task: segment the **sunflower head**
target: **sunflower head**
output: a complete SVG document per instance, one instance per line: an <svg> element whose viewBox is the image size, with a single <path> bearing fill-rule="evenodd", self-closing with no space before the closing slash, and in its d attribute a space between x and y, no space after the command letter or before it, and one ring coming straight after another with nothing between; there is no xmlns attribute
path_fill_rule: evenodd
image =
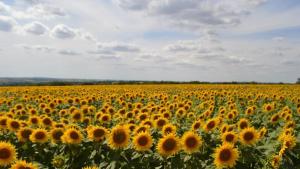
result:
<svg viewBox="0 0 300 169"><path fill-rule="evenodd" d="M223 142L224 143L228 143L235 144L237 142L238 138L237 134L235 132L231 131L230 132L226 132L222 134L221 138Z"/></svg>
<svg viewBox="0 0 300 169"><path fill-rule="evenodd" d="M114 149L126 148L128 146L130 138L130 132L127 126L123 125L117 125L112 129L110 135L109 133L108 142L110 147Z"/></svg>
<svg viewBox="0 0 300 169"><path fill-rule="evenodd" d="M185 152L190 154L196 152L198 152L200 147L202 144L202 140L200 136L192 131L188 131L184 133L181 139L181 143L182 147Z"/></svg>
<svg viewBox="0 0 300 169"><path fill-rule="evenodd" d="M47 130L40 128L38 129L33 130L33 131L29 138L31 142L32 141L34 143L46 143L48 140L48 134Z"/></svg>
<svg viewBox="0 0 300 169"><path fill-rule="evenodd" d="M164 138L159 139L157 146L158 153L162 156L166 157L171 156L177 153L180 149L180 141L178 137L177 138L174 134L170 134L163 137Z"/></svg>
<svg viewBox="0 0 300 169"><path fill-rule="evenodd" d="M212 131L216 128L218 124L218 120L216 119L212 119L208 120L204 126L204 131L207 132Z"/></svg>
<svg viewBox="0 0 300 169"><path fill-rule="evenodd" d="M252 127L251 128L247 128L242 130L239 135L240 141L245 145L253 145L258 141L259 137L259 135L257 131Z"/></svg>
<svg viewBox="0 0 300 169"><path fill-rule="evenodd" d="M14 146L10 143L6 142L2 142L1 140L0 145L0 166L7 166L11 164L16 160L17 156L16 150Z"/></svg>
<svg viewBox="0 0 300 169"><path fill-rule="evenodd" d="M239 157L239 153L236 147L235 149L233 145L234 144L230 144L226 143L215 149L214 158L214 164L218 167L216 168L221 168L234 167L236 165L236 161L237 161Z"/></svg>
<svg viewBox="0 0 300 169"><path fill-rule="evenodd" d="M52 143L60 143L62 141L61 138L64 133L64 129L62 128L55 128L50 131L50 135Z"/></svg>
<svg viewBox="0 0 300 169"><path fill-rule="evenodd" d="M169 123L169 124L164 125L162 129L162 131L163 135L174 134L176 134L176 126L172 124Z"/></svg>
<svg viewBox="0 0 300 169"><path fill-rule="evenodd" d="M87 131L88 137L89 140L98 142L103 141L106 137L108 133L108 130L106 128L99 126L94 126L90 127Z"/></svg>
<svg viewBox="0 0 300 169"><path fill-rule="evenodd" d="M15 162L11 167L10 169L38 169L38 166L36 164L30 163L27 162L23 160L18 160L20 161Z"/></svg>
<svg viewBox="0 0 300 169"><path fill-rule="evenodd" d="M33 131L31 128L21 128L17 133L17 137L20 142L25 142L29 140L29 138Z"/></svg>
<svg viewBox="0 0 300 169"><path fill-rule="evenodd" d="M238 128L241 130L242 130L249 127L249 123L248 119L243 118L239 120L238 124Z"/></svg>
<svg viewBox="0 0 300 169"><path fill-rule="evenodd" d="M151 134L148 132L139 132L141 133L137 133L133 138L133 143L135 150L140 151L145 151L150 150L151 146L152 148L152 143L153 143Z"/></svg>
<svg viewBox="0 0 300 169"><path fill-rule="evenodd" d="M80 144L82 142L83 136L79 129L74 128L70 127L72 128L68 128L61 137L63 143L72 144Z"/></svg>

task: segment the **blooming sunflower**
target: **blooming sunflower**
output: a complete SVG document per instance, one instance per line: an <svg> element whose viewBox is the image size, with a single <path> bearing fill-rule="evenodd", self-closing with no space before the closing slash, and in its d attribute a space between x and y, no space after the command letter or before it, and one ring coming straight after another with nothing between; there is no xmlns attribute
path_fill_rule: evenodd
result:
<svg viewBox="0 0 300 169"><path fill-rule="evenodd" d="M18 131L21 127L20 121L19 120L9 119L8 122L8 129L11 131Z"/></svg>
<svg viewBox="0 0 300 169"><path fill-rule="evenodd" d="M214 158L214 164L218 167L216 168L221 168L234 167L236 164L236 162L239 157L239 153L237 148L234 148L234 146L235 145L226 143L215 149Z"/></svg>
<svg viewBox="0 0 300 169"><path fill-rule="evenodd" d="M174 134L176 134L176 126L172 124L169 123L169 124L164 125L162 129L162 131L163 135Z"/></svg>
<svg viewBox="0 0 300 169"><path fill-rule="evenodd" d="M37 129L33 130L33 131L29 138L31 142L32 141L34 143L44 143L48 141L48 134L47 130L39 128L40 129Z"/></svg>
<svg viewBox="0 0 300 169"><path fill-rule="evenodd" d="M13 144L6 142L2 142L1 140L0 145L0 166L6 166L11 164L16 160L17 156L16 150L14 146L15 145L11 145Z"/></svg>
<svg viewBox="0 0 300 169"><path fill-rule="evenodd" d="M108 130L106 128L97 126L93 126L91 127L87 130L88 138L89 140L99 142L104 140L108 132Z"/></svg>
<svg viewBox="0 0 300 169"><path fill-rule="evenodd" d="M203 127L205 132L208 132L213 130L217 127L218 123L217 119L209 119Z"/></svg>
<svg viewBox="0 0 300 169"><path fill-rule="evenodd" d="M112 129L110 135L109 133L108 142L110 147L114 149L126 148L128 146L130 138L130 132L127 126L123 125L117 125Z"/></svg>
<svg viewBox="0 0 300 169"><path fill-rule="evenodd" d="M190 154L196 152L200 151L199 150L199 148L202 144L202 140L201 137L192 131L188 131L184 133L181 139L181 143L182 147L185 152Z"/></svg>
<svg viewBox="0 0 300 169"><path fill-rule="evenodd" d="M252 127L251 128L247 128L242 130L239 135L240 141L245 145L251 145L255 144L258 140L259 139L259 135L257 131Z"/></svg>
<svg viewBox="0 0 300 169"><path fill-rule="evenodd" d="M31 135L33 130L30 128L21 128L17 133L17 137L20 142L25 142L29 140L30 135Z"/></svg>
<svg viewBox="0 0 300 169"><path fill-rule="evenodd" d="M159 154L165 157L174 155L175 154L180 150L180 141L178 137L177 137L173 134L169 134L160 139L159 140L156 148Z"/></svg>
<svg viewBox="0 0 300 169"><path fill-rule="evenodd" d="M64 133L64 129L60 128L55 128L50 131L50 135L52 143L58 143L62 141L61 137L62 137Z"/></svg>
<svg viewBox="0 0 300 169"><path fill-rule="evenodd" d="M249 127L249 123L248 119L244 118L243 118L239 120L238 124L238 128L241 130L242 130Z"/></svg>
<svg viewBox="0 0 300 169"><path fill-rule="evenodd" d="M149 150L152 146L152 142L153 143L151 134L148 132L139 132L141 133L137 133L133 138L133 142L134 148L138 151L145 151Z"/></svg>
<svg viewBox="0 0 300 169"><path fill-rule="evenodd" d="M80 144L82 142L83 136L79 130L71 127L72 128L68 128L61 137L63 143L72 144Z"/></svg>
<svg viewBox="0 0 300 169"><path fill-rule="evenodd" d="M20 161L16 161L10 168L11 169L38 169L38 166L36 164L30 163L27 162L23 160L18 160Z"/></svg>
<svg viewBox="0 0 300 169"><path fill-rule="evenodd" d="M228 143L235 144L237 142L238 138L237 134L235 132L231 131L230 132L226 132L222 134L221 138L223 142L224 143Z"/></svg>

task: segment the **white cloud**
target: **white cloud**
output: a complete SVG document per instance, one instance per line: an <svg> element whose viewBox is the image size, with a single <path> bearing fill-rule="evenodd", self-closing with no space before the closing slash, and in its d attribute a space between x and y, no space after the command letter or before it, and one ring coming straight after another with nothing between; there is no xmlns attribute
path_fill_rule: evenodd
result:
<svg viewBox="0 0 300 169"><path fill-rule="evenodd" d="M271 39L276 42L281 42L285 40L285 38L283 37L275 37Z"/></svg>
<svg viewBox="0 0 300 169"><path fill-rule="evenodd" d="M7 5L0 1L0 13L6 13L10 12L11 8L10 10L10 6Z"/></svg>
<svg viewBox="0 0 300 169"><path fill-rule="evenodd" d="M111 42L109 43L97 43L97 45L98 49L106 51L107 49L107 51L118 52L138 52L142 50L137 46L132 44L123 43L119 42Z"/></svg>
<svg viewBox="0 0 300 169"><path fill-rule="evenodd" d="M141 10L147 8L148 4L151 1L147 0L115 0L115 4L116 3L122 8L132 10Z"/></svg>
<svg viewBox="0 0 300 169"><path fill-rule="evenodd" d="M54 47L52 47L44 45L32 45L22 44L18 44L15 46L20 47L26 50L34 50L36 51L48 53L53 51L57 49Z"/></svg>
<svg viewBox="0 0 300 169"><path fill-rule="evenodd" d="M62 24L56 25L51 31L52 38L53 37L60 39L71 39L75 37L76 35L76 30L69 27L65 25Z"/></svg>
<svg viewBox="0 0 300 169"><path fill-rule="evenodd" d="M60 49L58 53L62 55L72 55L72 56L76 55L80 55L82 54L78 52L73 50L67 49L62 49L61 51Z"/></svg>
<svg viewBox="0 0 300 169"><path fill-rule="evenodd" d="M3 31L8 32L12 31L17 24L17 23L13 18L5 16L0 16L0 31Z"/></svg>
<svg viewBox="0 0 300 169"><path fill-rule="evenodd" d="M42 35L46 33L49 29L48 27L41 23L36 21L33 22L28 24L27 23L24 27L24 31L31 34L38 35Z"/></svg>

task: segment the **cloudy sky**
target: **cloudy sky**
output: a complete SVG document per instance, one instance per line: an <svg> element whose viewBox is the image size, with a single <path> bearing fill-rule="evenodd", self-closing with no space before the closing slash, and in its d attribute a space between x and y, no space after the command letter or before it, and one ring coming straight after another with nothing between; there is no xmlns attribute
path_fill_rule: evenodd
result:
<svg viewBox="0 0 300 169"><path fill-rule="evenodd" d="M67 78L139 80L172 80L229 81L248 81L295 82L300 75L300 0L294 0L0 0L0 77L48 77Z"/></svg>

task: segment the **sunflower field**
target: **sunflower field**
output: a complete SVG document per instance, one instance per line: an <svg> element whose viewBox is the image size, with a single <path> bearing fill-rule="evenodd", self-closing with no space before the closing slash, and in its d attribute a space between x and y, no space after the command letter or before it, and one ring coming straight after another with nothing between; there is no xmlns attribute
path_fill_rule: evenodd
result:
<svg viewBox="0 0 300 169"><path fill-rule="evenodd" d="M0 87L0 169L96 169L100 168L109 169L152 169L212 169L216 168L259 169L300 169L300 85L193 85L185 84L183 85L112 85L74 86L12 87Z"/></svg>

